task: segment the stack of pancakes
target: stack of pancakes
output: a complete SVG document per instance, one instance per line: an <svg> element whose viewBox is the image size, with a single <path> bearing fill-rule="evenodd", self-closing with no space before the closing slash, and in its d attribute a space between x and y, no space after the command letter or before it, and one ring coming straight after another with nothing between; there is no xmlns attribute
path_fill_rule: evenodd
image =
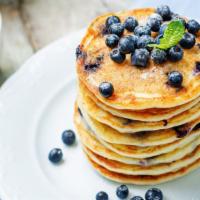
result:
<svg viewBox="0 0 200 200"><path fill-rule="evenodd" d="M101 174L107 178L122 183L128 183L144 185L162 183L180 177L199 167L200 165L200 74L195 71L196 63L200 61L200 50L197 44L192 49L184 50L184 56L182 60L176 63L168 62L157 65L150 60L148 67L140 69L132 66L127 59L123 64L116 64L109 57L109 49L105 44L105 37L102 32L103 32L105 22L108 16L113 15L119 16L122 21L129 16L133 16L137 18L140 23L144 23L150 14L154 13L154 9L140 9L101 16L94 21L88 29L86 34L77 50L78 95L75 107L74 121L85 153L92 166ZM182 88L176 88L170 87L167 83L167 78L166 74L172 70L176 70L183 74L183 81ZM99 91L99 85L105 81L111 83L114 88L114 92L112 96L108 98L103 97ZM199 42L199 37L196 37L197 43Z"/></svg>

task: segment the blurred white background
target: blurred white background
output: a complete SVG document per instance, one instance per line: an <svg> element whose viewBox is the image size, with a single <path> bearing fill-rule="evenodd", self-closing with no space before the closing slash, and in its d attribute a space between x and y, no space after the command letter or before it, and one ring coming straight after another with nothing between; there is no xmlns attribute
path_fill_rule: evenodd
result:
<svg viewBox="0 0 200 200"><path fill-rule="evenodd" d="M0 37L0 83L4 81L24 63L24 61L41 48L53 41L74 31L76 31L87 26L93 18L103 13L127 9L130 9L142 7L156 7L160 4L166 4L170 6L173 11L182 15L187 16L190 18L200 19L200 14L199 10L200 6L200 1L194 0L115 0L0 0L0 10L2 15L3 21Z"/></svg>

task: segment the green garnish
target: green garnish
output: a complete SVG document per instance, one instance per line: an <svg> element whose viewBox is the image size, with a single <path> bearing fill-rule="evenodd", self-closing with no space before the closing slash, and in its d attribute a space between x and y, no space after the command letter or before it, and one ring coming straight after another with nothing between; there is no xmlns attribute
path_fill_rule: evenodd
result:
<svg viewBox="0 0 200 200"><path fill-rule="evenodd" d="M176 21L172 21L168 24L166 29L165 29L163 37L160 40L160 44L150 44L147 46L151 47L154 47L165 50L174 46L177 45L182 38L185 32L185 28L183 24L180 20L174 20Z"/></svg>

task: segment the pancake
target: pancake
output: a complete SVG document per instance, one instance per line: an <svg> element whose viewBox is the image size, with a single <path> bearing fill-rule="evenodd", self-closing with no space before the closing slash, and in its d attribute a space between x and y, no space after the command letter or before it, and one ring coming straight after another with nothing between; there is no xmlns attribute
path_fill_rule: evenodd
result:
<svg viewBox="0 0 200 200"><path fill-rule="evenodd" d="M89 158L95 162L99 165L111 171L118 173L130 175L158 175L176 171L189 165L200 159L200 146L198 146L192 153L179 160L177 160L171 163L168 163L151 166L142 166L126 164L119 162L107 159L96 154L86 148L84 148L84 150L89 157Z"/></svg>
<svg viewBox="0 0 200 200"><path fill-rule="evenodd" d="M199 97L188 103L184 104L183 105L171 108L164 108L166 109L159 108L140 110L121 110L115 109L109 106L104 104L96 98L94 96L87 88L84 84L83 82L79 81L79 93L90 97L100 109L107 111L113 115L116 116L128 119L140 121L146 121L148 122L165 120L173 117L191 108L195 105L200 101L200 97Z"/></svg>
<svg viewBox="0 0 200 200"><path fill-rule="evenodd" d="M168 129L172 127L179 126L183 124L187 123L200 117L200 102L195 105L195 106L184 112L167 120L167 121L152 122L132 121L131 120L115 116L104 110L103 110L96 105L92 99L80 93L79 92L78 104L81 109L82 110L87 111L87 112L90 116L96 120L113 128L120 132L125 133L131 133L143 131L151 131L155 130Z"/></svg>
<svg viewBox="0 0 200 200"><path fill-rule="evenodd" d="M147 67L141 69L131 65L130 60L130 55L128 55L125 61L121 64L114 63L109 56L110 50L105 43L105 37L102 33L105 27L104 25L107 18L112 15L117 15L123 23L128 16L135 16L140 24L144 24L149 16L155 12L156 9L146 8L144 9L140 9L107 14L96 18L91 24L80 44L80 50L84 56L79 56L76 63L78 76L81 81L85 83L89 91L97 97L101 102L114 108L121 109L139 110L151 108L170 108L185 104L197 98L200 93L200 76L194 72L197 61L200 61L200 48L196 45L190 49L184 49L184 56L180 61L175 63L168 61L163 64L156 64L151 60ZM183 87L178 90L175 88L171 87L167 84L167 75L165 75L171 71L179 71L183 76ZM105 98L100 95L98 86L105 81L112 83L114 90L114 94L109 98ZM96 66L96 70L87 70L86 66L96 65L95 64L100 57L101 59L100 65ZM196 43L199 43L200 39L198 35L196 38ZM126 32L123 34L126 35L130 33Z"/></svg>
<svg viewBox="0 0 200 200"><path fill-rule="evenodd" d="M175 129L174 128L162 130L152 131L143 132L131 133L121 133L114 129L97 121L86 114L85 110L81 109L85 122L92 132L103 140L110 143L117 144L132 145L144 147L147 146L151 146L167 144L173 142L174 142L180 139L179 135L180 133ZM195 129L195 128L200 122L200 118L179 127L179 129L183 131L183 136L187 134L188 135L197 135L200 133L197 131L191 131Z"/></svg>
<svg viewBox="0 0 200 200"><path fill-rule="evenodd" d="M116 44L109 44L112 39L107 37L110 32L120 35L120 24L115 31L114 26L108 27L107 18L114 15L120 18L121 24L130 16L135 17L140 25L146 25L148 17L156 12L154 8L146 8L107 14L97 17L89 26L84 37L81 42L76 51L76 65L79 87L79 91L75 106L74 121L84 151L89 161L98 172L108 179L122 183L129 183L143 185L155 184L165 182L182 176L194 170L200 166L200 72L199 64L200 60L200 30L195 35L196 44L191 48L184 43L184 39L180 41L181 50L183 50L183 55L177 55L177 50L170 47L174 45L178 45L179 40L175 41L174 35L180 33L180 39L184 33L191 32L189 25L184 29L180 22L177 21L170 23L171 28L164 33L164 39L159 41L165 48L165 52L157 52L157 49L148 47L144 50L139 50L140 46L138 42L145 43L141 36L137 41L137 46L129 37L125 39L122 37L134 34L133 32L124 30L122 36L119 36L120 40L116 39ZM152 26L151 35L154 39L159 33ZM168 36L169 44L163 44L162 43ZM138 33L139 34L151 34L147 31ZM110 22L117 19L113 17ZM149 22L150 26L154 22ZM113 51L116 46L117 50ZM131 48L130 52L127 48Z"/></svg>
<svg viewBox="0 0 200 200"><path fill-rule="evenodd" d="M82 144L88 148L88 149L96 154L108 159L117 161L123 163L127 164L131 164L143 166L149 166L157 164L174 162L173 161L181 159L196 149L199 144L200 146L200 137L196 140L186 145L182 148L178 148L171 152L150 158L146 159L129 158L129 157L122 156L110 150L104 146L98 141L94 135L90 133L84 125L81 118L78 116L74 116L74 121Z"/></svg>
<svg viewBox="0 0 200 200"><path fill-rule="evenodd" d="M164 154L168 153L175 150L179 148L183 148L186 145L190 143L195 143L195 141L199 139L199 133L200 131L195 132L197 133L196 135L194 134L190 136L174 142L169 144L155 146L145 147L141 147L130 145L113 144L111 143L106 142L100 138L98 136L98 140L105 146L116 153L123 156L142 159L150 159L153 157Z"/></svg>
<svg viewBox="0 0 200 200"><path fill-rule="evenodd" d="M103 176L110 180L121 183L128 184L147 185L153 185L158 184L176 179L188 174L189 173L195 170L200 167L200 159L196 161L190 165L179 170L174 172L170 172L165 174L154 176L134 175L125 175L123 174L110 171L103 167L99 165L92 160L88 157L87 157L89 161L95 170Z"/></svg>
<svg viewBox="0 0 200 200"><path fill-rule="evenodd" d="M122 156L134 158L143 159L147 158L150 159L155 156L161 155L175 150L179 148L182 148L190 143L194 143L199 139L200 135L200 130L198 129L188 136L184 138L168 144L152 146L143 147L139 146L130 145L114 144L110 142L107 142L95 134L95 136L103 146L104 146L116 153ZM82 122L87 129L90 133L90 134L94 134L83 118L81 118ZM75 119L79 117L78 112L75 111L75 115L74 117ZM77 110L76 107L75 110Z"/></svg>

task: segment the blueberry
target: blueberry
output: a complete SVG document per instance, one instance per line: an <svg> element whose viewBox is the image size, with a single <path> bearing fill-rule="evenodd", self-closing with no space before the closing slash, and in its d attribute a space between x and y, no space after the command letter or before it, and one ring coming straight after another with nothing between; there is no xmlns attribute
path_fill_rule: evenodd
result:
<svg viewBox="0 0 200 200"><path fill-rule="evenodd" d="M145 200L163 200L163 195L161 190L156 188L151 188L153 189L149 189L146 193L145 196Z"/></svg>
<svg viewBox="0 0 200 200"><path fill-rule="evenodd" d="M90 70L92 72L93 70L93 72L97 70L99 68L100 64L101 63L95 62L97 63L85 63L84 65L84 69L89 72Z"/></svg>
<svg viewBox="0 0 200 200"><path fill-rule="evenodd" d="M124 54L127 54L133 52L135 48L135 42L133 38L132 40L132 36L124 36L126 37L122 37L119 42L119 51Z"/></svg>
<svg viewBox="0 0 200 200"><path fill-rule="evenodd" d="M101 191L97 193L96 196L96 200L108 200L108 194L106 192L102 191Z"/></svg>
<svg viewBox="0 0 200 200"><path fill-rule="evenodd" d="M102 96L106 98L107 98L111 96L112 96L112 95L114 91L113 85L111 83L107 82L102 82L99 86L99 91Z"/></svg>
<svg viewBox="0 0 200 200"><path fill-rule="evenodd" d="M188 49L192 48L195 44L196 40L194 35L186 32L183 37L180 41L181 42L179 42L182 47Z"/></svg>
<svg viewBox="0 0 200 200"><path fill-rule="evenodd" d="M49 159L52 163L56 163L60 162L63 156L62 150L58 148L53 148L55 149L52 149L49 153L48 157Z"/></svg>
<svg viewBox="0 0 200 200"><path fill-rule="evenodd" d="M112 24L119 23L120 23L120 21L119 17L115 16L111 16L107 18L106 23L106 27L109 28Z"/></svg>
<svg viewBox="0 0 200 200"><path fill-rule="evenodd" d="M171 19L171 16L172 14L170 9L169 6L165 5L160 5L162 6L157 7L156 12L161 15L164 21L167 21Z"/></svg>
<svg viewBox="0 0 200 200"><path fill-rule="evenodd" d="M129 193L129 190L127 186L126 185L122 185L118 187L116 191L116 194L118 198L123 199L127 198Z"/></svg>
<svg viewBox="0 0 200 200"><path fill-rule="evenodd" d="M119 37L122 36L122 35L124 31L124 26L120 23L116 23L112 24L109 28L109 33L112 34L118 35Z"/></svg>
<svg viewBox="0 0 200 200"><path fill-rule="evenodd" d="M106 41L105 42L108 47L113 48L117 46L119 41L119 37L118 36L114 34L111 34L106 37Z"/></svg>
<svg viewBox="0 0 200 200"><path fill-rule="evenodd" d="M193 20L189 20L186 25L186 27L188 31L189 32L193 34L196 34L200 29L200 25L197 21L192 19Z"/></svg>
<svg viewBox="0 0 200 200"><path fill-rule="evenodd" d="M151 58L155 63L160 64L166 61L167 59L167 53L163 50L155 48L155 50L154 48L151 54Z"/></svg>
<svg viewBox="0 0 200 200"><path fill-rule="evenodd" d="M138 26L138 21L133 17L129 17L125 20L124 24L124 28L131 32L133 32L136 26Z"/></svg>
<svg viewBox="0 0 200 200"><path fill-rule="evenodd" d="M74 131L70 130L65 130L62 134L62 139L63 143L67 145L71 145L74 144L76 138L75 135Z"/></svg>
<svg viewBox="0 0 200 200"><path fill-rule="evenodd" d="M131 54L131 61L132 65L144 67L146 66L149 60L149 52L145 49L136 49L134 53Z"/></svg>
<svg viewBox="0 0 200 200"><path fill-rule="evenodd" d="M200 62L198 61L196 61L195 71L198 72L200 72Z"/></svg>
<svg viewBox="0 0 200 200"><path fill-rule="evenodd" d="M173 46L175 47L171 47L168 51L168 56L169 60L174 61L178 61L182 59L183 55L184 51L183 53L182 47L181 49L179 46Z"/></svg>
<svg viewBox="0 0 200 200"><path fill-rule="evenodd" d="M186 26L186 20L177 14L172 14L172 20L177 20L181 21L185 28Z"/></svg>
<svg viewBox="0 0 200 200"><path fill-rule="evenodd" d="M127 36L131 38L130 39L134 41L135 47L137 43L137 41L139 37L133 34L134 35L129 35Z"/></svg>
<svg viewBox="0 0 200 200"><path fill-rule="evenodd" d="M147 25L151 28L152 31L157 32L158 32L162 23L162 17L158 14L154 13L156 14L153 14L149 17L147 21Z"/></svg>
<svg viewBox="0 0 200 200"><path fill-rule="evenodd" d="M129 39L132 40L133 44L134 42L134 47L137 48L137 42L139 38L139 37L133 34L134 35L128 35Z"/></svg>
<svg viewBox="0 0 200 200"><path fill-rule="evenodd" d="M160 39L164 36L162 35L158 35L154 40L155 45L156 44L160 44Z"/></svg>
<svg viewBox="0 0 200 200"><path fill-rule="evenodd" d="M134 34L138 36L147 35L151 35L151 28L148 26L137 26L134 31Z"/></svg>
<svg viewBox="0 0 200 200"><path fill-rule="evenodd" d="M82 49L83 47L81 45L77 45L79 46L76 48L75 56L76 54L76 59L83 57L84 57L84 53Z"/></svg>
<svg viewBox="0 0 200 200"><path fill-rule="evenodd" d="M177 88L181 87L183 79L183 77L181 73L177 71L173 71L169 73L168 74L168 84L173 87L177 87Z"/></svg>
<svg viewBox="0 0 200 200"><path fill-rule="evenodd" d="M159 35L164 35L164 32L167 27L167 25L169 24L165 23L163 24L162 24L159 30Z"/></svg>
<svg viewBox="0 0 200 200"><path fill-rule="evenodd" d="M117 49L113 49L110 54L110 58L115 62L120 64L120 63L124 62L125 58L126 58L125 54L122 53L118 50L120 49L115 48Z"/></svg>
<svg viewBox="0 0 200 200"><path fill-rule="evenodd" d="M150 15L150 18L155 18L162 22L163 22L163 20L162 16L157 13L154 13Z"/></svg>
<svg viewBox="0 0 200 200"><path fill-rule="evenodd" d="M143 198L139 196L136 196L130 199L131 200L145 200Z"/></svg>
<svg viewBox="0 0 200 200"><path fill-rule="evenodd" d="M150 18L148 21L148 25L149 25L152 31L157 32L159 31L161 24L162 23L158 20L154 18Z"/></svg>
<svg viewBox="0 0 200 200"><path fill-rule="evenodd" d="M146 45L154 43L154 39L150 36L148 35L144 35L140 37L139 36L137 43L137 48L148 48L150 51L151 48Z"/></svg>

